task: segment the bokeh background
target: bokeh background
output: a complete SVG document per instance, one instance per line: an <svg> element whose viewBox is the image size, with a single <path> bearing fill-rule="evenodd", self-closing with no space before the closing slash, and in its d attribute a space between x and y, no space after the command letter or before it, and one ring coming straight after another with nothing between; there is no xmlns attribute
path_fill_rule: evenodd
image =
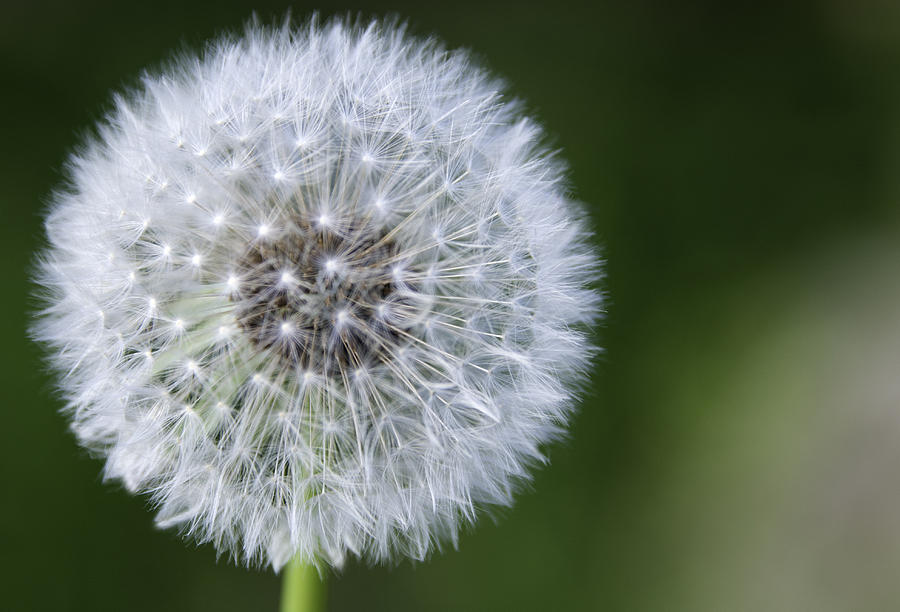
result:
<svg viewBox="0 0 900 612"><path fill-rule="evenodd" d="M270 571L242 569L154 527L145 501L99 479L100 463L75 446L37 349L26 338L30 262L41 241L41 213L67 154L109 101L110 91L134 83L142 68L160 64L175 47L195 48L218 31L235 30L255 9L265 21L291 11L405 16L416 34L435 33L453 47L467 47L511 83L570 161L573 192L588 204L608 261L608 318L599 335L605 348L567 442L548 448L551 460L510 510L500 511L428 563L384 568L352 563L328 581L329 610L854 611L900 610L900 72L900 4L870 0L777 3L685 2L548 3L428 2L339 5L223 0L108 3L35 0L0 6L0 575L0 608L12 610L93 610L276 610L280 580Z"/></svg>

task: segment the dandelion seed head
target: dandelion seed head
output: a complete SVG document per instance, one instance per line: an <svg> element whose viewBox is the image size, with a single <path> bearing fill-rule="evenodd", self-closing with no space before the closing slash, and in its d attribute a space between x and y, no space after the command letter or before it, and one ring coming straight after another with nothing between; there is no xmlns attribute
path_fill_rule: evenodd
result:
<svg viewBox="0 0 900 612"><path fill-rule="evenodd" d="M485 507L508 504L532 465L543 460L540 448L563 433L594 349L586 334L601 311L601 298L592 285L601 269L578 204L566 197L563 163L542 146L542 132L467 55L409 35L396 23L357 25L336 21L273 29L250 24L243 36L217 39L197 61L181 59L115 101L114 109L72 161L68 189L57 195L45 223L50 246L41 256L40 285L46 288L45 307L33 334L51 347L74 430L82 444L106 456L105 476L151 497L161 526L172 527L245 563L281 566L294 554L321 565L340 566L349 554L376 562L425 557Z"/></svg>

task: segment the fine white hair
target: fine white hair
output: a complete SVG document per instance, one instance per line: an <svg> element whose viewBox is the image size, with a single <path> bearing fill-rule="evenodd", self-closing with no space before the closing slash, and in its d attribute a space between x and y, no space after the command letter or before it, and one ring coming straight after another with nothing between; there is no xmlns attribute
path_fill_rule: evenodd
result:
<svg viewBox="0 0 900 612"><path fill-rule="evenodd" d="M348 554L374 562L426 557L435 546L452 541L482 508L510 504L512 493L542 456L542 446L562 435L594 349L587 333L601 311L601 296L593 285L601 272L580 205L566 196L564 164L544 147L542 131L465 52L448 52L438 42L413 37L395 22L313 21L298 28L249 25L242 36L218 38L198 57L182 56L120 97L92 137L69 160L67 188L55 194L46 223L49 245L40 256L38 277L44 306L33 333L50 348L74 431L82 445L106 457L104 476L151 497L160 527L170 526L247 564L270 564L277 569L294 555L321 566L340 566Z"/></svg>

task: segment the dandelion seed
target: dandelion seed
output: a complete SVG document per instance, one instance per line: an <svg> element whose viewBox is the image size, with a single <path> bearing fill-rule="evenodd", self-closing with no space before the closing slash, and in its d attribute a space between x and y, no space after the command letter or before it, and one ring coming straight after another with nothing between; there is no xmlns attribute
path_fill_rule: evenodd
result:
<svg viewBox="0 0 900 612"><path fill-rule="evenodd" d="M49 291L33 334L53 349L74 431L82 443L106 455L105 475L152 497L158 520L243 561L280 567L294 555L321 565L339 566L348 554L374 561L424 557L441 541L452 540L480 507L507 503L532 464L543 460L540 448L563 431L594 349L585 334L601 310L600 295L590 287L600 269L578 204L566 198L563 163L542 146L542 132L468 56L410 36L397 24L352 25L337 21L298 30L249 27L244 37L218 40L197 61L184 59L165 74L146 76L140 89L120 99L101 128L72 159L68 191L57 196L46 223L50 246L42 255L39 283ZM190 186L191 192L148 188L147 176L157 185ZM180 252L191 265L160 265Z"/></svg>

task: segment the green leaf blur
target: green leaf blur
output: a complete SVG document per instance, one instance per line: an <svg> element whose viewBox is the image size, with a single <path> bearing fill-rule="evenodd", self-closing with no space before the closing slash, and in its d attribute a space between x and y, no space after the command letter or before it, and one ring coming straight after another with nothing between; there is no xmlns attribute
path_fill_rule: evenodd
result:
<svg viewBox="0 0 900 612"><path fill-rule="evenodd" d="M652 2L511 4L402 2L349 5L235 1L101 3L47 0L6 5L0 14L0 279L0 346L1 608L12 610L254 611L278 609L279 580L272 572L243 570L154 526L145 502L100 479L101 462L87 456L70 435L37 348L25 338L30 302L29 267L41 237L41 213L67 155L102 112L111 91L133 83L142 70L223 30L239 28L254 9L265 20L311 12L407 16L414 33L439 35L449 46L470 48L526 102L570 162L573 194L587 203L608 263L609 313L599 336L604 352L567 440L548 449L551 460L511 509L484 516L459 544L423 564L383 568L352 563L328 582L329 610L823 611L900 609L900 383L900 84L900 8L876 0L803 3Z"/></svg>

